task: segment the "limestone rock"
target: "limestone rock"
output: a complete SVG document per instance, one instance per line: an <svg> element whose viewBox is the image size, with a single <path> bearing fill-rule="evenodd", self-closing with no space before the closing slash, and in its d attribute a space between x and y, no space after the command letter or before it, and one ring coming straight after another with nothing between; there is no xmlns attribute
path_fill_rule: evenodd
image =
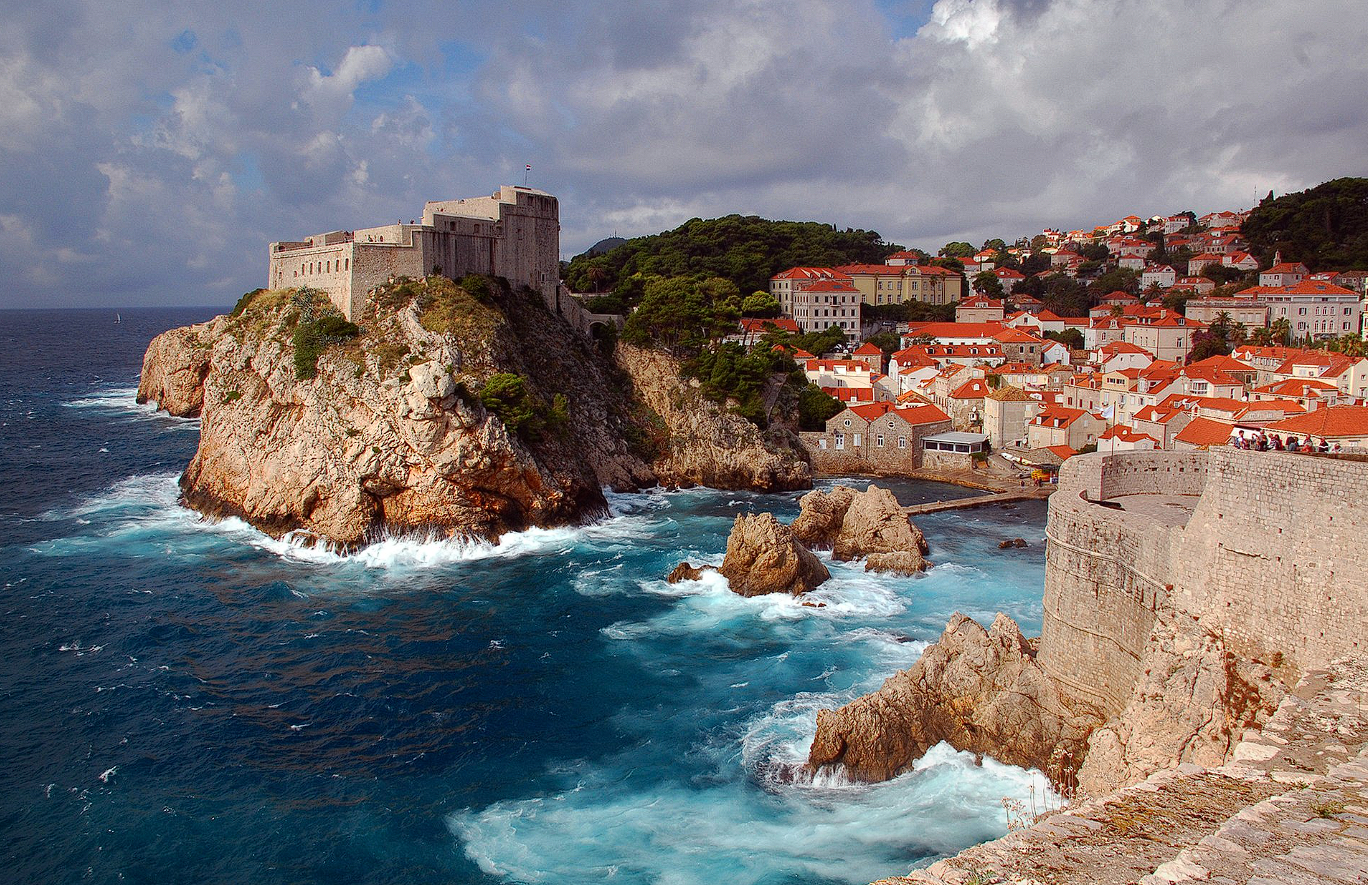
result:
<svg viewBox="0 0 1368 885"><path fill-rule="evenodd" d="M776 593L802 594L818 586L830 577L829 572L816 556L796 540L791 529L779 523L771 513L737 516L728 539L726 554L720 571L729 580L732 591L744 596L753 596Z"/></svg>
<svg viewBox="0 0 1368 885"><path fill-rule="evenodd" d="M1092 734L1079 778L1080 792L1096 795L1140 781L1156 771L1175 768L1186 762L1213 768L1227 761L1246 728L1261 727L1286 692L1269 668L1238 658L1227 650L1220 638L1203 630L1187 615L1160 613L1142 655L1142 675L1120 715Z"/></svg>
<svg viewBox="0 0 1368 885"><path fill-rule="evenodd" d="M908 551L899 551L883 553L871 553L866 559L865 572L891 573L909 577L919 574L926 568L926 560L918 554Z"/></svg>
<svg viewBox="0 0 1368 885"><path fill-rule="evenodd" d="M204 381L210 370L211 345L217 334L213 322L171 330L154 338L146 351L136 400L139 404L152 401L172 415L178 417L199 417L204 401Z"/></svg>
<svg viewBox="0 0 1368 885"><path fill-rule="evenodd" d="M922 556L929 551L924 536L911 522L891 491L871 484L863 493L840 485L828 493L812 491L800 500L801 513L793 525L794 533L804 543L815 548L831 548L835 559L845 561L876 554L899 554L897 558L880 557L867 564L867 570L919 571L927 566Z"/></svg>
<svg viewBox="0 0 1368 885"><path fill-rule="evenodd" d="M659 453L651 466L662 484L684 487L699 485L723 489L751 489L759 491L782 491L811 487L811 468L805 451L794 434L780 428L764 432L741 416L731 413L701 394L697 382L687 383L680 378L678 361L666 353L619 343L614 354L618 365L626 372L643 405L661 420Z"/></svg>
<svg viewBox="0 0 1368 885"><path fill-rule="evenodd" d="M822 549L831 549L840 534L845 516L857 492L851 488L837 485L829 492L815 490L804 495L800 500L800 514L792 524L793 533L803 543L811 548Z"/></svg>
<svg viewBox="0 0 1368 885"><path fill-rule="evenodd" d="M686 561L678 564L671 572L667 578L667 583L674 584L684 581L698 580L709 571L718 571L713 567L709 566L697 567Z"/></svg>
<svg viewBox="0 0 1368 885"><path fill-rule="evenodd" d="M1098 720L1090 711L1070 709L1036 661L1034 651L1012 619L1000 613L989 631L962 614L955 614L937 643L929 647L913 667L889 678L877 692L858 699L836 711L820 710L808 764L812 770L840 764L851 779L869 782L885 780L907 771L932 746L944 740L959 749L984 754L1011 764L1042 768L1058 781L1069 775L1082 758L1086 737Z"/></svg>
<svg viewBox="0 0 1368 885"><path fill-rule="evenodd" d="M506 292L494 303L478 302L447 281L432 278L408 284L414 294L372 304L359 337L323 349L314 379L297 378L291 337L300 312L289 292L264 292L237 316L162 334L148 348L140 394L179 414L203 413L199 449L180 480L185 503L211 515L241 517L272 536L300 530L343 546L358 545L393 530L490 539L528 526L571 524L607 511L602 486L629 488L655 483L654 473L623 442L630 409L593 344L547 312L538 295ZM515 433L482 406L474 392L495 372L517 372L542 404L561 394L569 406L563 425L532 433ZM450 330L433 332L423 326L423 304L450 302Z"/></svg>

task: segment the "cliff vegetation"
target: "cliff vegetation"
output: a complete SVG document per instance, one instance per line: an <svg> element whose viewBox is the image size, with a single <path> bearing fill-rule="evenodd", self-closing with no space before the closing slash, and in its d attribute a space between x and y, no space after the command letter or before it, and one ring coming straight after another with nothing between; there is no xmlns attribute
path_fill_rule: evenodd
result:
<svg viewBox="0 0 1368 885"><path fill-rule="evenodd" d="M632 239L600 255L588 252L572 259L563 277L573 291L611 294L630 302L635 278L691 276L714 276L728 280L742 292L768 291L769 279L778 272L793 266L835 266L853 263L878 263L901 246L885 242L876 231L844 229L815 222L776 221L735 214L715 219L691 219L672 231Z"/></svg>
<svg viewBox="0 0 1368 885"><path fill-rule="evenodd" d="M1326 182L1308 190L1274 198L1271 192L1247 217L1240 229L1250 244L1250 250L1267 265L1278 251L1284 260L1302 262L1312 271L1325 270L1368 269L1368 178L1341 178Z"/></svg>

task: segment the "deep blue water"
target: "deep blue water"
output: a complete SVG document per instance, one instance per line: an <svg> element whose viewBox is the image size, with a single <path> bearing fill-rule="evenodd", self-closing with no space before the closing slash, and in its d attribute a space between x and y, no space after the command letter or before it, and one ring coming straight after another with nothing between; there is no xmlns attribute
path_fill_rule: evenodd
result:
<svg viewBox="0 0 1368 885"><path fill-rule="evenodd" d="M944 514L920 520L937 566L921 579L875 578L839 562L812 609L787 598L739 599L717 578L669 587L662 578L681 558L719 563L732 517L745 510L795 516L797 497L694 491L613 496L613 517L597 526L512 535L497 547L393 540L346 558L278 543L234 521L212 525L178 506L175 479L197 446L197 423L169 418L132 401L143 350L154 333L212 315L212 310L158 310L66 312L0 312L0 412L3 617L0 621L0 818L6 882L379 882L864 883L1005 832L1001 798L1043 794L1040 776L936 747L916 771L881 786L794 782L787 776L805 756L817 708L838 706L910 663L956 609L985 621L1003 609L1038 633L1043 572L1043 505ZM966 494L950 486L899 484L904 502ZM1022 535L1032 547L999 552L997 541Z"/></svg>

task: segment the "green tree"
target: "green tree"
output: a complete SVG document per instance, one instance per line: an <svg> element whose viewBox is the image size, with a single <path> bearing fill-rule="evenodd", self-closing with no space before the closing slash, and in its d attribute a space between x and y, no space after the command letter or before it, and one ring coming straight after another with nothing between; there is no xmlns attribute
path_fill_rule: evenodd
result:
<svg viewBox="0 0 1368 885"><path fill-rule="evenodd" d="M757 291L745 298L740 309L743 316L761 318L771 318L779 316L781 308L778 302L769 292Z"/></svg>
<svg viewBox="0 0 1368 885"><path fill-rule="evenodd" d="M992 250L996 252L1000 252L1005 251L1007 247L1005 242L999 238L992 238L985 241L982 247L985 250Z"/></svg>
<svg viewBox="0 0 1368 885"><path fill-rule="evenodd" d="M1213 356L1228 355L1231 351L1230 335L1232 327L1231 318L1229 312L1221 312L1206 329L1200 329L1192 335L1192 347L1189 357L1189 362L1196 362Z"/></svg>
<svg viewBox="0 0 1368 885"><path fill-rule="evenodd" d="M844 407L840 401L829 395L815 384L809 382L800 392L799 401L800 429L806 431L824 431L826 421L842 411Z"/></svg>
<svg viewBox="0 0 1368 885"><path fill-rule="evenodd" d="M487 380L480 393L480 399L487 410L497 416L511 433L533 438L539 435L544 424L537 400L528 392L523 378L516 373L501 372L493 375Z"/></svg>
<svg viewBox="0 0 1368 885"><path fill-rule="evenodd" d="M772 275L794 266L836 266L854 263L878 263L901 246L885 242L877 232L837 228L814 222L771 221L752 216L731 215L715 219L692 219L673 230L627 241L599 255L582 254L573 258L565 270L564 281L573 291L616 291L622 281L639 273L642 277L701 276L727 278L742 292L766 291ZM630 305L637 299L624 296L624 302Z"/></svg>
<svg viewBox="0 0 1368 885"><path fill-rule="evenodd" d="M981 271L974 276L972 284L975 291L982 295L992 298L1001 299L1006 295L1000 280L992 271Z"/></svg>
<svg viewBox="0 0 1368 885"><path fill-rule="evenodd" d="M883 353L887 355L895 352L900 349L900 336L891 332L883 332L871 336L865 341L880 348Z"/></svg>
<svg viewBox="0 0 1368 885"><path fill-rule="evenodd" d="M1306 191L1274 198L1271 192L1249 215L1240 228L1250 245L1250 251L1267 264L1276 252L1281 252L1284 260L1302 262L1311 270L1368 268L1368 178L1341 178L1326 182Z"/></svg>
<svg viewBox="0 0 1368 885"><path fill-rule="evenodd" d="M1020 272L1029 277L1048 270L1051 266L1051 258L1048 254L1041 252L1033 252L1021 261Z"/></svg>
<svg viewBox="0 0 1368 885"><path fill-rule="evenodd" d="M954 241L945 244L939 251L939 255L943 257L961 258L966 257L972 257L977 251L972 245L966 242Z"/></svg>
<svg viewBox="0 0 1368 885"><path fill-rule="evenodd" d="M1172 289L1162 298L1162 303L1164 307L1180 314L1185 314L1186 305L1191 295L1190 291L1182 289Z"/></svg>
<svg viewBox="0 0 1368 885"><path fill-rule="evenodd" d="M1060 332L1048 331L1043 334L1045 338L1061 342L1073 350L1081 350L1085 344L1083 335L1077 328L1069 327Z"/></svg>

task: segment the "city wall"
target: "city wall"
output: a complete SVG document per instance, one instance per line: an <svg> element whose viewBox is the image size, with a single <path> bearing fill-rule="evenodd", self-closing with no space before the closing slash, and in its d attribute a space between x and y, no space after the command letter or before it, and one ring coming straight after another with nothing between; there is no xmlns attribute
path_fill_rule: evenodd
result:
<svg viewBox="0 0 1368 885"><path fill-rule="evenodd" d="M1158 611L1187 612L1240 656L1284 665L1291 681L1338 658L1362 652L1368 613L1368 566L1357 552L1368 526L1368 464L1330 458L1222 449L1187 453L1148 452L1076 457L1065 462L1058 491L1051 497L1040 664L1073 697L1097 706L1108 718L1120 712L1140 675L1140 656ZM1193 508L1187 524L1101 504L1130 495L1172 496Z"/></svg>

